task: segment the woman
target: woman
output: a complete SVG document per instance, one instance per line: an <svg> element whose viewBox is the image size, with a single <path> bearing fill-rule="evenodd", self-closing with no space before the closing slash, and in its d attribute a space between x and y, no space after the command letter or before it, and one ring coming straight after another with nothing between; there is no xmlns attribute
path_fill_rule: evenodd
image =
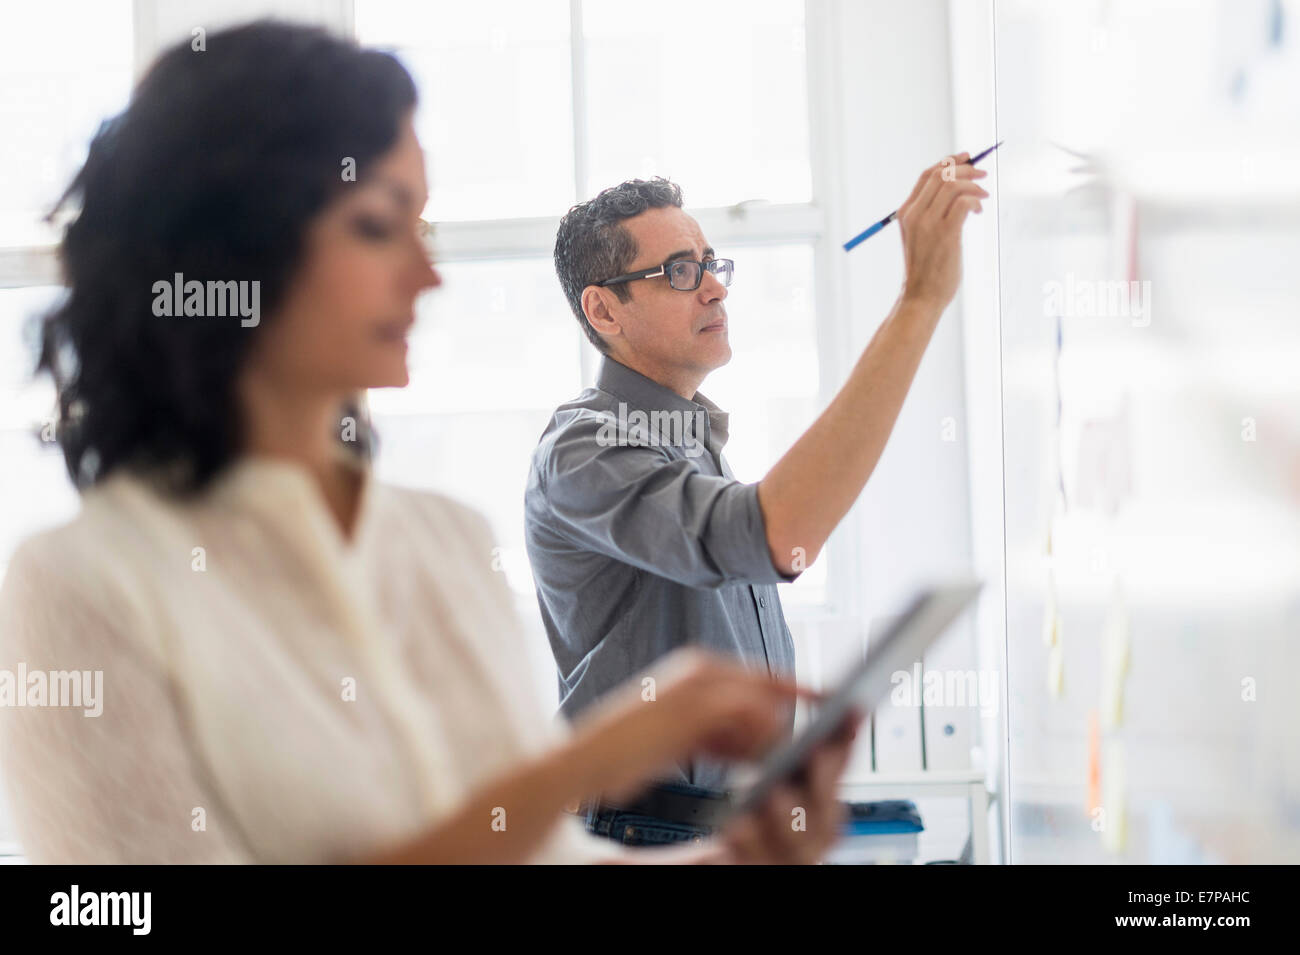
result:
<svg viewBox="0 0 1300 955"><path fill-rule="evenodd" d="M427 193L421 152L410 120L417 96L397 61L309 28L262 22L210 36L206 52L174 47L144 76L127 111L102 127L68 195L81 203L61 246L68 296L45 320L41 364L59 388L59 441L83 504L75 521L26 541L13 556L0 598L0 667L103 674L102 713L50 705L0 709L0 757L22 846L34 862L219 862L814 861L832 840L839 819L833 787L848 755L848 737L820 751L800 792L785 791L702 846L631 850L588 834L563 808L595 792L630 794L672 762L698 752L750 758L772 743L797 689L691 653L654 668L655 702L643 702L638 685L569 729L554 722L530 685L506 586L491 569L492 539L479 515L438 495L377 485L370 474L370 439L353 397L368 388L407 384L406 343L417 295L442 283L416 232ZM807 831L790 827L793 806L807 809Z"/></svg>

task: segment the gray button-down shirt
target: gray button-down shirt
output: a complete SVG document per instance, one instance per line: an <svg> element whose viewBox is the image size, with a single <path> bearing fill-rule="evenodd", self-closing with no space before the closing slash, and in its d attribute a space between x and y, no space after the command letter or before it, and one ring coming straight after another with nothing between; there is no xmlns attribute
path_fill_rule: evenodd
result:
<svg viewBox="0 0 1300 955"><path fill-rule="evenodd" d="M774 583L792 580L772 565L755 485L736 481L720 454L727 439L728 415L698 392L692 401L607 357L594 387L556 410L534 454L525 498L525 532L541 613L558 668L562 712L570 717L674 648L693 643L780 675L794 674L794 650ZM680 781L722 789L726 766L709 759L680 766Z"/></svg>

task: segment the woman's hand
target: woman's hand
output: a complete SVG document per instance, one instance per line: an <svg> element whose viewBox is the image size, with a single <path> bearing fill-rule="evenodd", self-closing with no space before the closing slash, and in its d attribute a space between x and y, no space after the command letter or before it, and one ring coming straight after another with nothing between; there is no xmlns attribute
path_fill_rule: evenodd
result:
<svg viewBox="0 0 1300 955"><path fill-rule="evenodd" d="M777 678L691 647L669 654L629 682L629 686L589 709L575 725L575 745L589 760L584 792L603 794L615 800L633 795L655 776L670 770L674 763L699 754L738 760L752 759L765 752L784 736L790 723L790 710L799 697L817 698L819 694L801 688L791 680Z"/></svg>
<svg viewBox="0 0 1300 955"><path fill-rule="evenodd" d="M759 808L727 825L716 839L721 853L716 862L743 864L810 864L818 862L839 838L846 811L837 798L837 784L850 756L857 728L863 717L855 713L835 735L814 749L798 782L777 786Z"/></svg>
<svg viewBox="0 0 1300 955"><path fill-rule="evenodd" d="M475 790L455 810L417 836L353 861L368 863L514 863L528 860L562 821L564 805L579 797L601 793L615 798L633 795L679 760L702 753L729 759L754 759L784 737L789 723L789 709L800 696L819 698L818 694L699 650L689 649L670 654L649 668L625 690L613 693L586 711L562 745L524 761ZM837 738L816 750L802 785L772 794L760 815L739 819L718 838L701 847L641 850L646 863L814 861L832 839L839 820L832 790L848 752L848 741ZM807 829L790 826L795 807L806 809ZM507 809L509 825L499 829L491 823Z"/></svg>
<svg viewBox="0 0 1300 955"><path fill-rule="evenodd" d="M798 780L776 787L756 810L728 823L719 834L701 844L643 848L625 862L645 864L810 864L820 861L828 848L838 840L846 812L837 797L837 784L850 755L856 731L864 716L855 712L846 719L837 733L813 749Z"/></svg>
<svg viewBox="0 0 1300 955"><path fill-rule="evenodd" d="M665 657L624 692L613 695L580 726L588 736L589 753L598 755L602 781L593 788L614 799L634 795L650 778L668 769L674 761L702 754L737 760L757 758L786 736L790 709L799 697L818 699L822 695L695 649L685 649ZM845 809L837 798L837 784L850 755L862 714L854 713L835 734L813 750L798 780L776 787L756 810L729 823L714 840L702 846L642 850L648 862L677 863L805 864L817 862L839 837Z"/></svg>

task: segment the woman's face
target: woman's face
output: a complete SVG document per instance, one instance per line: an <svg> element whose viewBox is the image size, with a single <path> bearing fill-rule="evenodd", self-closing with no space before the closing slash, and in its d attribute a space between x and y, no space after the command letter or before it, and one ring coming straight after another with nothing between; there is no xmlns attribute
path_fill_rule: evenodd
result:
<svg viewBox="0 0 1300 955"><path fill-rule="evenodd" d="M407 337L415 320L414 301L422 291L442 284L419 233L421 212L427 200L423 155L408 115L392 150L372 164L358 182L344 182L344 192L307 229L302 263L275 317L263 330L249 367L281 389L314 394L344 394L375 387L407 385ZM345 157L338 157L341 176Z"/></svg>

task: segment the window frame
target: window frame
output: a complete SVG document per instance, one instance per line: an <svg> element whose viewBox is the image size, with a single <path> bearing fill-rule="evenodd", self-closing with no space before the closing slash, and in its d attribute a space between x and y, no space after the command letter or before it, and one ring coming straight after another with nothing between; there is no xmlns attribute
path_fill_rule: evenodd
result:
<svg viewBox="0 0 1300 955"><path fill-rule="evenodd" d="M825 408L850 370L851 324L847 308L846 272L838 237L846 232L841 213L844 204L843 143L838 125L840 97L836 80L840 68L837 37L844 0L805 0L805 59L812 197L808 203L743 202L727 207L691 208L691 212L717 248L784 243L811 245L814 264L813 304L819 374L817 408ZM551 255L559 216L438 222L438 260L445 262L478 261ZM847 518L846 527L832 534L825 551L829 561L824 604L789 606L786 617L793 622L859 619L863 607L860 545ZM584 192L587 176L588 118L586 100L586 68L582 17L584 0L569 0L575 196ZM61 284L55 244L0 249L0 288L21 288ZM163 45L158 34L157 0L133 0L134 80L138 80ZM323 0L312 7L319 23L355 38L355 0ZM595 381L597 355L584 346L575 322L575 347L579 347L582 385Z"/></svg>
<svg viewBox="0 0 1300 955"><path fill-rule="evenodd" d="M814 273L813 302L819 373L817 408L825 408L847 374L851 332L846 306L845 271L838 236L845 231L840 211L844 193L841 163L842 145L838 130L838 32L840 0L805 0L805 59L812 197L807 203L742 202L726 207L694 207L689 210L716 248L776 244L808 244L813 247ZM551 256L560 217L552 216L437 222L439 262L452 262ZM786 619L793 622L857 619L861 612L861 553L851 527L832 535L825 549L829 564L824 603L813 605L793 604L786 607ZM586 191L588 124L582 0L569 0L574 194L580 196ZM592 349L582 347L580 330L574 325L575 347L580 348L583 385L594 383L597 357ZM355 19L349 25L349 35L355 37Z"/></svg>

